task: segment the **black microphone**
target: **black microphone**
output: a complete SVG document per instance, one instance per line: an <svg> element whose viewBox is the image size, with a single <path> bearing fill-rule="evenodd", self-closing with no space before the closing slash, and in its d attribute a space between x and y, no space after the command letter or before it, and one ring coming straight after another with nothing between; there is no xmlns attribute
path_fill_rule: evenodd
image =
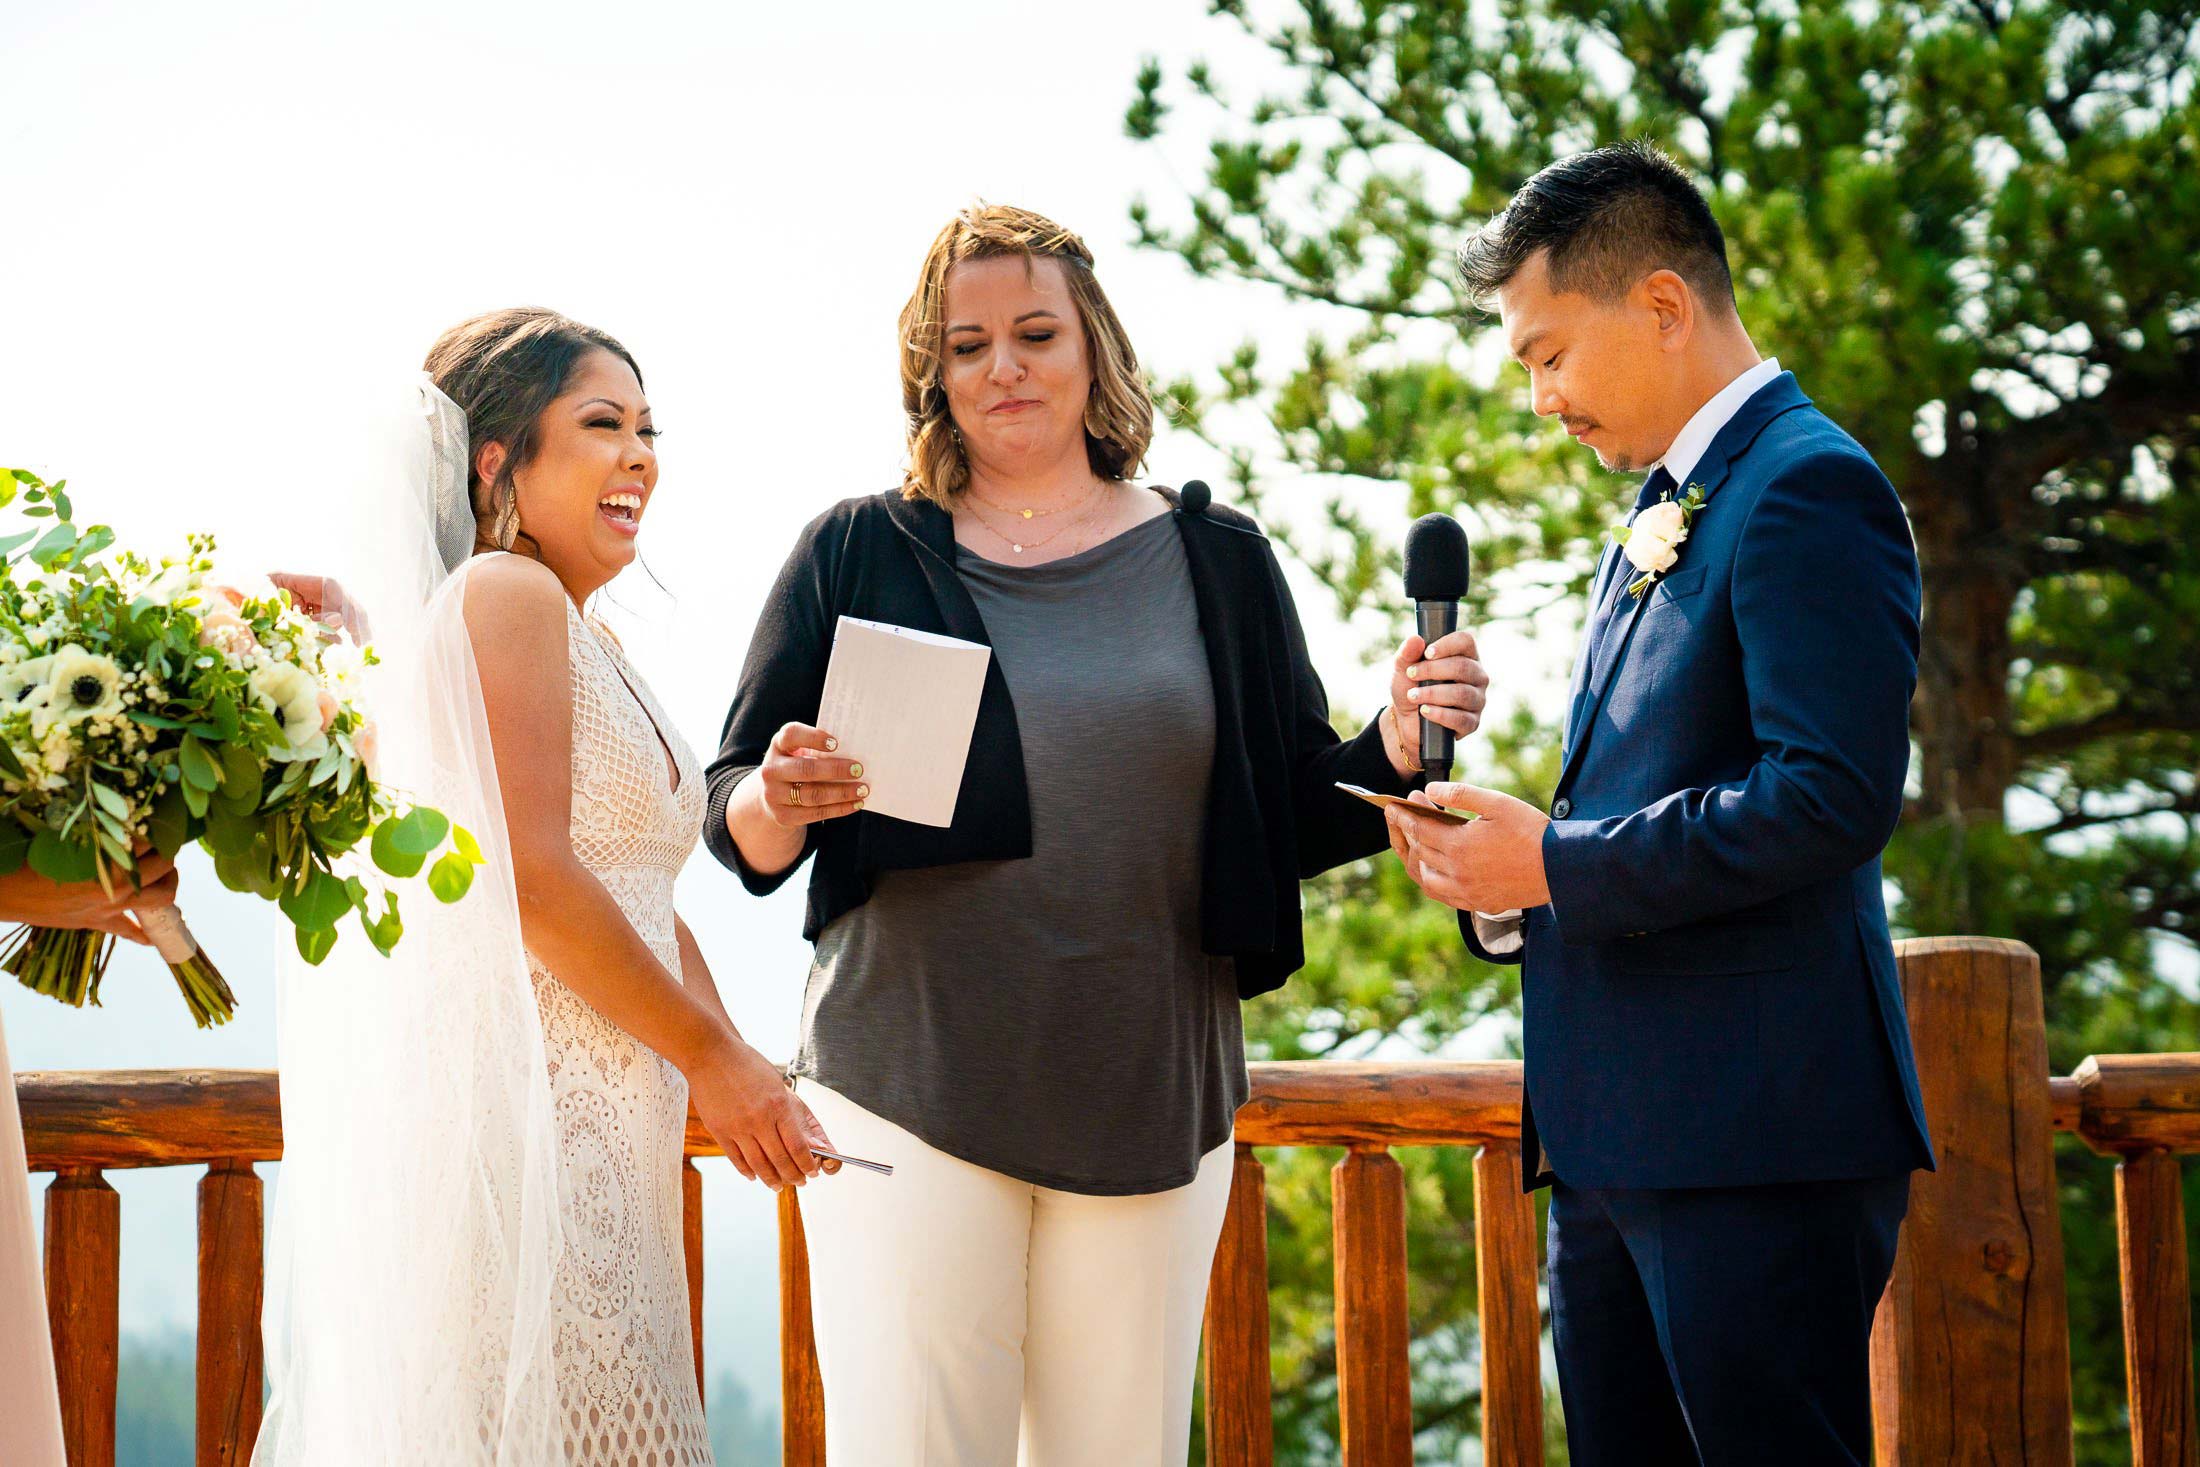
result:
<svg viewBox="0 0 2200 1467"><path fill-rule="evenodd" d="M1432 512L1415 521L1407 537L1404 552L1404 583L1406 596L1415 603L1416 631L1430 645L1459 627L1460 603L1467 591L1469 579L1469 540L1463 527L1450 515ZM1448 779L1453 760L1454 732L1424 715L1420 720L1419 758L1424 770L1437 779Z"/></svg>

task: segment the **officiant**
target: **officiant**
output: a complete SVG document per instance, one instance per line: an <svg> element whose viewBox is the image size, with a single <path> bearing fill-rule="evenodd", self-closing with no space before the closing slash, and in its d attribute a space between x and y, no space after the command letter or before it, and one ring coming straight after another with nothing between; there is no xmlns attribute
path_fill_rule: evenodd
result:
<svg viewBox="0 0 2200 1467"><path fill-rule="evenodd" d="M1248 1093L1238 1006L1303 965L1298 881L1386 846L1381 813L1333 787L1340 780L1398 794L1415 786L1419 716L1471 731L1486 684L1468 635L1399 649L1390 705L1353 738L1339 739L1273 550L1254 524L1191 483L1180 494L1136 485L1154 417L1131 344L1076 235L1022 209L973 206L936 238L899 323L908 466L901 486L834 506L805 529L765 605L709 777L708 846L754 893L769 893L812 858L804 934L816 943L792 1078L840 1149L895 1166L892 1178L846 1172L803 1189L828 1434L836 1457L876 1465L1014 1462L1106 1463L1184 1458L1204 1293L1231 1183L1233 1115ZM992 651L950 825L935 828L870 811L863 753L815 726L837 619L845 615L986 644Z"/></svg>

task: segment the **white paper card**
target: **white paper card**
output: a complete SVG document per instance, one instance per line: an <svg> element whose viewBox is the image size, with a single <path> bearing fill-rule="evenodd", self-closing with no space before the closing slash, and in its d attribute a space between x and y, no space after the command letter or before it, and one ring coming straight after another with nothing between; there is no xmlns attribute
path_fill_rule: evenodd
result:
<svg viewBox="0 0 2200 1467"><path fill-rule="evenodd" d="M839 741L838 755L861 763L870 790L866 810L936 828L951 825L991 655L987 646L937 634L842 615L838 619L817 724Z"/></svg>

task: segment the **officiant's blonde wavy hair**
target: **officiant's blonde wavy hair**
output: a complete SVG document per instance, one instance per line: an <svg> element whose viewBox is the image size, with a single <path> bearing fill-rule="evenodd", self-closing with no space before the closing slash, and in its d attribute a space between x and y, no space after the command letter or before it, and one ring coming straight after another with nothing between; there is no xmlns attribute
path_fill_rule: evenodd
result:
<svg viewBox="0 0 2200 1467"><path fill-rule="evenodd" d="M1089 466L1104 479L1125 479L1140 468L1153 435L1154 408L1126 331L1093 272L1093 254L1079 236L1038 214L1010 206L977 203L961 211L931 243L914 292L900 315L902 400L906 416L909 461L902 486L904 495L950 508L969 482L969 463L955 428L943 380L946 281L953 268L964 261L1010 256L1059 260L1087 342L1092 385L1083 418Z"/></svg>

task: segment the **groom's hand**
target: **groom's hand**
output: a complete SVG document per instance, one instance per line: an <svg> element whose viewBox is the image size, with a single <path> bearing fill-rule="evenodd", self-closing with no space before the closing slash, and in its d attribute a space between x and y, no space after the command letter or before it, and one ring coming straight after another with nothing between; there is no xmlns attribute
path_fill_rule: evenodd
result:
<svg viewBox="0 0 2200 1467"><path fill-rule="evenodd" d="M1396 806L1385 807L1393 844L1409 876L1430 896L1458 910L1494 912L1543 906L1551 900L1542 855L1542 835L1551 822L1538 808L1505 794L1461 783L1436 783L1411 797L1413 806L1431 805L1475 812L1480 818L1465 823L1432 811Z"/></svg>

